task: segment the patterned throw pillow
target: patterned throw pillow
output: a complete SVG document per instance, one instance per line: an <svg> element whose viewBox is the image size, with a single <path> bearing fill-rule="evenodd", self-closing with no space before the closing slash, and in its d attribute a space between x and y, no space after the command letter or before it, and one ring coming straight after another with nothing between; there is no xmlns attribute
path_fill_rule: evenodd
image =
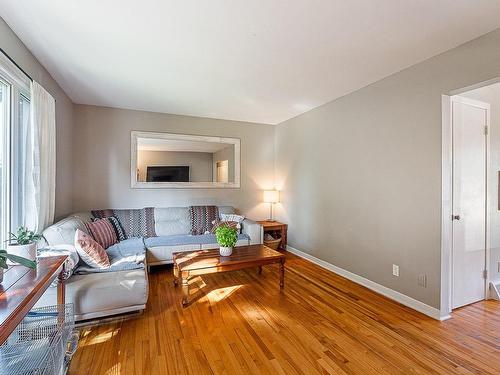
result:
<svg viewBox="0 0 500 375"><path fill-rule="evenodd" d="M150 207L140 209L116 209L94 210L91 211L92 215L98 219L115 217L119 224L119 228L117 229L124 233L125 238L144 237L155 237L154 208ZM118 233L118 239L121 241L120 235Z"/></svg>
<svg viewBox="0 0 500 375"><path fill-rule="evenodd" d="M212 223L219 218L219 212L217 206L190 206L189 209L191 226L191 230L190 234L195 235L201 235L211 231L213 225Z"/></svg>
<svg viewBox="0 0 500 375"><path fill-rule="evenodd" d="M100 219L93 222L86 223L87 229L94 239L100 245L105 249L117 243L118 241L115 229L108 218Z"/></svg>
<svg viewBox="0 0 500 375"><path fill-rule="evenodd" d="M154 208L149 207L142 209L121 209L113 210L115 216L121 225L127 238L140 237L156 237L154 222Z"/></svg>
<svg viewBox="0 0 500 375"><path fill-rule="evenodd" d="M118 241L123 241L127 238L123 228L117 218L113 216L106 218L111 224L112 225L117 237Z"/></svg>
<svg viewBox="0 0 500 375"><path fill-rule="evenodd" d="M240 233L240 225L238 222L234 221L219 221L217 220L212 223L213 225L211 232L211 233L215 234L216 229L221 226L226 226L237 229L238 233Z"/></svg>
<svg viewBox="0 0 500 375"><path fill-rule="evenodd" d="M245 217L241 215L233 214L220 214L221 220L224 221L229 222L227 221L232 221L240 223L245 219Z"/></svg>
<svg viewBox="0 0 500 375"><path fill-rule="evenodd" d="M100 269L109 268L110 264L108 256L106 252L103 247L96 242L91 236L85 233L79 229L77 229L75 235L75 247L80 257L85 263L91 267Z"/></svg>

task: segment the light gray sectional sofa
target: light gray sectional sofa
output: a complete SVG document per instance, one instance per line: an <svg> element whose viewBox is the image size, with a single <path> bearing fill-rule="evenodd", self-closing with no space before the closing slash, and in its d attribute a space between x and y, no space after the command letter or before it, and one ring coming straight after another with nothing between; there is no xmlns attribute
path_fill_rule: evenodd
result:
<svg viewBox="0 0 500 375"><path fill-rule="evenodd" d="M73 275L66 281L66 301L74 303L76 320L86 320L145 309L148 296L148 272L149 266L172 263L172 252L199 250L218 247L214 234L190 235L189 207L154 208L154 221L156 237L140 238L130 238L120 242L107 249L112 267L104 272L92 272L83 264L76 268ZM73 214L45 229L43 233L44 239L39 244L39 248L59 247L64 245L73 246L75 233L77 229L87 232L85 223L92 220L92 214L88 212ZM246 218L241 224L242 232L239 236L236 246L262 243L263 237L262 226ZM56 299L56 288L49 288L36 306L53 305ZM132 267L124 270L123 259L118 258L124 254L133 258ZM229 206L219 206L219 213L234 213L235 209Z"/></svg>

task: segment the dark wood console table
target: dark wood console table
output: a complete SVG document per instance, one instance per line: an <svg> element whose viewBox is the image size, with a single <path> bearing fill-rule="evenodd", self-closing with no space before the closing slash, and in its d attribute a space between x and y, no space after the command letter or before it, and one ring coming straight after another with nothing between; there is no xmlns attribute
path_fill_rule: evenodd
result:
<svg viewBox="0 0 500 375"><path fill-rule="evenodd" d="M277 234L281 237L281 241L279 246L279 250L286 250L287 242L287 231L288 225L277 221L272 221L262 220L257 222L262 225L264 234L269 233L273 235Z"/></svg>
<svg viewBox="0 0 500 375"><path fill-rule="evenodd" d="M46 257L37 259L37 269L32 269L19 265L12 266L5 270L3 280L0 284L0 345L4 342L32 308L41 296L57 277L59 280L57 294L57 304L65 304L65 288L61 275L67 256L56 256L54 257Z"/></svg>

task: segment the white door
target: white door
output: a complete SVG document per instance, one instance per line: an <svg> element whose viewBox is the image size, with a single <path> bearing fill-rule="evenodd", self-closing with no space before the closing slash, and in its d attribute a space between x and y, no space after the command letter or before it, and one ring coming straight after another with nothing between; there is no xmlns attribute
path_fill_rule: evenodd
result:
<svg viewBox="0 0 500 375"><path fill-rule="evenodd" d="M217 182L228 183L228 160L222 160L224 161L219 161L216 163L217 173Z"/></svg>
<svg viewBox="0 0 500 375"><path fill-rule="evenodd" d="M485 280L487 237L487 162L487 128L489 121L489 104L475 101L460 97L452 97L453 164L453 243L452 258L453 262L452 275L452 307L457 308L481 300L485 299Z"/></svg>

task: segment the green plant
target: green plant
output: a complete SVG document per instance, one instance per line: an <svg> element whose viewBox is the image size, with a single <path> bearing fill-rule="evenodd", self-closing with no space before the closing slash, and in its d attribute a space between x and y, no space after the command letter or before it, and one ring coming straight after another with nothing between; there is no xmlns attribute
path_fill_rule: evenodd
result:
<svg viewBox="0 0 500 375"><path fill-rule="evenodd" d="M237 229L225 225L221 225L216 229L215 234L217 242L221 247L234 247L237 241L238 236L237 235Z"/></svg>
<svg viewBox="0 0 500 375"><path fill-rule="evenodd" d="M9 239L8 241L12 244L23 245L27 245L36 242L42 238L41 234L37 234L33 231L32 231L25 227L22 226L17 229L17 231L15 234L11 232L9 234Z"/></svg>
<svg viewBox="0 0 500 375"><path fill-rule="evenodd" d="M32 269L36 268L36 263L26 258L7 253L7 251L5 250L0 249L0 268L7 269L8 267L7 262L6 264L7 259L13 262L18 263L22 265Z"/></svg>

